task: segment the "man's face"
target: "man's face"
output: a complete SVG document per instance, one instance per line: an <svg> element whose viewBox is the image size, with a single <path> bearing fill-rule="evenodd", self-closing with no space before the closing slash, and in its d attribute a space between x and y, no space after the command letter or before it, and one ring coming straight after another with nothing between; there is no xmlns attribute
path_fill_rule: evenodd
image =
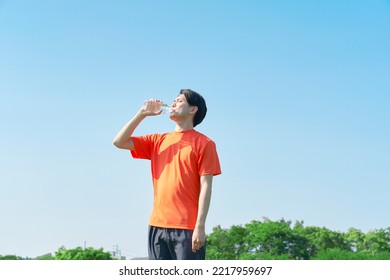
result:
<svg viewBox="0 0 390 280"><path fill-rule="evenodd" d="M173 112L181 113L187 109L188 109L189 105L184 95L182 94L175 98L171 107Z"/></svg>
<svg viewBox="0 0 390 280"><path fill-rule="evenodd" d="M184 95L183 94L179 94L181 95L177 96L173 103L171 107L171 110L170 117L187 117L194 114L194 106L190 106L187 101Z"/></svg>

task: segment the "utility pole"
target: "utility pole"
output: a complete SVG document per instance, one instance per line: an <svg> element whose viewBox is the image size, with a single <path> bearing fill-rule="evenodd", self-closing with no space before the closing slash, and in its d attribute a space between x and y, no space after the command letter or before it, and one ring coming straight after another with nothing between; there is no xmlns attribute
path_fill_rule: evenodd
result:
<svg viewBox="0 0 390 280"><path fill-rule="evenodd" d="M114 245L113 248L113 257L119 259L121 259L121 250L120 250L118 245Z"/></svg>

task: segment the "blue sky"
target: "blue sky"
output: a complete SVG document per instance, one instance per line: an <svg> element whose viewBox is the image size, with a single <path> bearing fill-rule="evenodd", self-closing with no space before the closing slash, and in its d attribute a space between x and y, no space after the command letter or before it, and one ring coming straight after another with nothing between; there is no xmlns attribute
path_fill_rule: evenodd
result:
<svg viewBox="0 0 390 280"><path fill-rule="evenodd" d="M0 253L32 257L54 251L63 245L69 248L86 245L110 250L117 244L126 257L146 256L147 223L152 203L152 192L149 162L132 159L128 152L116 149L111 143L114 136L148 98L158 98L170 103L182 88L192 88L206 97L209 111L205 121L196 128L216 141L223 174L215 178L212 202L207 222L208 234L215 225L228 227L267 217L271 219L303 220L306 225L323 226L333 230L345 231L352 226L364 231L388 227L390 208L390 131L390 1L86 1L4 1L0 2L0 208L1 218ZM138 127L135 134L171 131L175 124L164 115L147 119Z"/></svg>

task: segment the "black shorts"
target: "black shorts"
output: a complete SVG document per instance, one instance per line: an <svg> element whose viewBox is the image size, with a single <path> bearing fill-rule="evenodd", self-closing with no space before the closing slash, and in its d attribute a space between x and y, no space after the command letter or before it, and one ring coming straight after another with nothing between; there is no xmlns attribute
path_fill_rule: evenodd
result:
<svg viewBox="0 0 390 280"><path fill-rule="evenodd" d="M206 244L194 253L193 254L192 247L192 236L193 232L192 230L178 229L162 228L151 226L149 226L148 249L149 260L204 260L206 252Z"/></svg>

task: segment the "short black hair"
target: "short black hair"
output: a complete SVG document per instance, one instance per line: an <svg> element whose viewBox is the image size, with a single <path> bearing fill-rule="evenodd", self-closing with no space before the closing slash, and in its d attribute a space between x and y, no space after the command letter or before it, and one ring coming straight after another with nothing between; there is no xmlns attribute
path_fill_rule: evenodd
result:
<svg viewBox="0 0 390 280"><path fill-rule="evenodd" d="M207 108L205 100L200 94L190 89L181 89L179 93L184 95L186 99L188 104L191 106L196 106L198 109L194 117L193 122L193 126L195 127L202 122L205 117L207 112Z"/></svg>

